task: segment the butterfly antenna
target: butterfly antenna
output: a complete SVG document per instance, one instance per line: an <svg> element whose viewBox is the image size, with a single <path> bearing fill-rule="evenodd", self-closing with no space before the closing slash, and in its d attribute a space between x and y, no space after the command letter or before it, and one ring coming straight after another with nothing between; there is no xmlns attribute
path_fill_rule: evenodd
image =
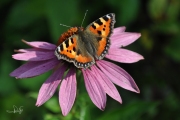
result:
<svg viewBox="0 0 180 120"><path fill-rule="evenodd" d="M88 11L89 10L86 10L83 20L81 24L81 28L82 26L82 25L85 19L86 15Z"/></svg>
<svg viewBox="0 0 180 120"><path fill-rule="evenodd" d="M68 27L72 27L70 26L63 24L60 23L61 26Z"/></svg>

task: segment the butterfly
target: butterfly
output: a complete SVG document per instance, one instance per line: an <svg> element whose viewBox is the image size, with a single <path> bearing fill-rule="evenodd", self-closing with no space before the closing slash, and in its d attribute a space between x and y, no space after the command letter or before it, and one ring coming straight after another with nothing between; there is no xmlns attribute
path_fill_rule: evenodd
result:
<svg viewBox="0 0 180 120"><path fill-rule="evenodd" d="M74 65L78 68L82 68L86 69L96 63L94 61L103 59L108 52L108 50L110 46L110 37L113 31L115 22L115 14L113 13L111 13L101 17L87 26L85 29L81 27L72 27L66 32L62 34L58 41L58 45L55 51L55 55L57 56L58 60L62 59L63 60L74 63Z"/></svg>

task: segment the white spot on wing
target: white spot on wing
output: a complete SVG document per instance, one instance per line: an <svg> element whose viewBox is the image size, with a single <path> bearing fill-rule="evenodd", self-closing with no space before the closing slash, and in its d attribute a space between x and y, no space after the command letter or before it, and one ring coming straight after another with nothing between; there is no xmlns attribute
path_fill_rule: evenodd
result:
<svg viewBox="0 0 180 120"><path fill-rule="evenodd" d="M59 53L60 50L60 47L57 47Z"/></svg>
<svg viewBox="0 0 180 120"><path fill-rule="evenodd" d="M108 15L105 16L108 17L109 19L112 18Z"/></svg>

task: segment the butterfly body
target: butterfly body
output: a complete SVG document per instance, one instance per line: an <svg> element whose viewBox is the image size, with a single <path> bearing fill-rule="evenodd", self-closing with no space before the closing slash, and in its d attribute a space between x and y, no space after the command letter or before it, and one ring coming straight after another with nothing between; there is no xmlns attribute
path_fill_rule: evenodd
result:
<svg viewBox="0 0 180 120"><path fill-rule="evenodd" d="M73 27L69 29L67 33L62 34L59 40L59 45L55 51L55 55L56 55L58 59L62 59L67 61L69 62L73 62L76 67L79 68L87 68L95 64L95 60L99 60L105 58L103 57L107 54L110 44L110 38L109 38L112 33L112 31L114 27L115 20L115 16L112 12L111 14L108 14L98 19L89 25L84 29L81 27Z"/></svg>

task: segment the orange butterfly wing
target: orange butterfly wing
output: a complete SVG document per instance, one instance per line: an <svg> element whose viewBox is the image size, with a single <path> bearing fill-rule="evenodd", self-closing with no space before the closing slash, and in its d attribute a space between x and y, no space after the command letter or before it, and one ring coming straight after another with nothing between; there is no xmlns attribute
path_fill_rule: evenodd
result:
<svg viewBox="0 0 180 120"><path fill-rule="evenodd" d="M73 62L76 67L79 68L86 68L90 66L95 63L94 60L94 58L87 53L86 50L82 50L82 48L79 48L78 43L78 37L77 35L73 35L73 36L69 38L60 44L55 51L55 55L59 58L57 59L62 59L67 61L69 62Z"/></svg>
<svg viewBox="0 0 180 120"><path fill-rule="evenodd" d="M96 53L98 57L98 59L102 59L106 55L110 45L110 40L109 38L112 33L113 29L114 29L115 19L115 14L111 13L109 14L108 14L98 19L91 24L86 28L88 30L93 34L97 36L97 42L99 43L98 46Z"/></svg>

